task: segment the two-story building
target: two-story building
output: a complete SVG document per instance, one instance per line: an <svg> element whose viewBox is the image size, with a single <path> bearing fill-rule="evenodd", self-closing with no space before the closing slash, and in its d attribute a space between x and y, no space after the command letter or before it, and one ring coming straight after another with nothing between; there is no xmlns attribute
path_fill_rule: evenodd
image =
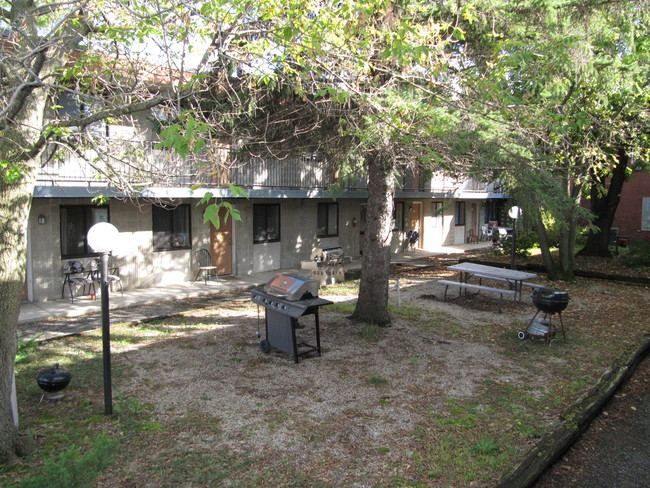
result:
<svg viewBox="0 0 650 488"><path fill-rule="evenodd" d="M335 169L331 163L315 155L278 160L243 158L227 147L210 148L207 155L183 160L169 150L155 149L156 135L151 126L152 114L142 114L135 125L97 127L107 143L129 149L129 158L111 162L130 181L135 194L127 196L109 187L107 174L115 170L98 163L95 168L72 156L51 160L44 165L35 189L29 224L28 260L25 299L35 301L62 298L63 267L68 260L87 262L94 256L86 241L87 230L96 222L109 221L120 230L120 242L116 243L112 263L119 267L123 286L128 289L193 280L197 272L192 253L201 248L209 249L221 275L243 275L276 269L299 268L301 261L308 260L315 247L341 246L346 255L354 257L363 254L367 191L363 177L356 183L349 183L343 192L331 193L327 190L335 181ZM433 250L442 246L466 242L470 230L478 235L484 223L500 219L503 214L504 196L495 184L453 179L438 174L426 179L407 174L403 177L395 198L392 249L394 253L406 250L408 230L417 230L419 234L418 248ZM229 201L241 212L242 221L227 220L217 229L203 222L204 206L196 205L208 189L218 199ZM233 196L225 182L232 182L248 191L248 198ZM228 163L215 174L214 160ZM158 176L154 187L147 178L151 171ZM95 200L99 195L111 198L101 206Z"/></svg>

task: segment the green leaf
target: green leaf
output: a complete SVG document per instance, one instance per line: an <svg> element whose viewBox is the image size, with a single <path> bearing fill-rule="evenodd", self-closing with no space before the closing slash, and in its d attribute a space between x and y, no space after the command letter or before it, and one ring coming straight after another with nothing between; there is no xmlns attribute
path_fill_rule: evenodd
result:
<svg viewBox="0 0 650 488"><path fill-rule="evenodd" d="M229 185L229 190L230 190L234 197L242 197L247 199L250 197L249 196L245 189L239 186L232 184Z"/></svg>
<svg viewBox="0 0 650 488"><path fill-rule="evenodd" d="M4 181L10 184L16 183L21 177L23 172L22 167L18 164L14 163L4 160L0 160L0 170L2 177Z"/></svg>

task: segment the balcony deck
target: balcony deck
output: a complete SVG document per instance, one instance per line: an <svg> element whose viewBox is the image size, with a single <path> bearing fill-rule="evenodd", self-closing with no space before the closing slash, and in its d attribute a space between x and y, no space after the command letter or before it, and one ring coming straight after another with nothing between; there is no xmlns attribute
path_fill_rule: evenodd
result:
<svg viewBox="0 0 650 488"><path fill-rule="evenodd" d="M169 150L156 149L154 141L113 141L116 146L114 151L104 151L109 154L121 154L119 158L114 156L107 162L95 151L86 151L84 158L68 154L64 157L51 159L44 164L35 184L41 188L39 196L48 196L47 187L73 187L86 189L91 193L105 192L107 188L136 194L154 189L187 189L198 186L205 188L226 188L232 183L248 190L258 190L326 192L336 181L334 164L315 155L309 155L276 159L265 159L257 157L243 157L227 147L221 147L183 158ZM473 179L461 180L437 174L426 180L416 173L405 171L398 183L398 192L406 197L418 197L457 198L474 194L478 198L489 194L495 196L501 193L496 184L479 182ZM367 189L367 177L362 174L347 183L344 191L365 193ZM191 191L186 196L194 197Z"/></svg>

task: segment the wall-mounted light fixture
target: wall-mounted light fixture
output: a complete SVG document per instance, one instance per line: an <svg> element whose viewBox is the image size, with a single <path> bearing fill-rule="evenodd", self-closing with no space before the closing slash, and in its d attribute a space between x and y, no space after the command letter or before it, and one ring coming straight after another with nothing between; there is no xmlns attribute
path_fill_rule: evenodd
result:
<svg viewBox="0 0 650 488"><path fill-rule="evenodd" d="M39 214L37 220L39 225L40 223L41 225L46 223L46 216L43 214Z"/></svg>

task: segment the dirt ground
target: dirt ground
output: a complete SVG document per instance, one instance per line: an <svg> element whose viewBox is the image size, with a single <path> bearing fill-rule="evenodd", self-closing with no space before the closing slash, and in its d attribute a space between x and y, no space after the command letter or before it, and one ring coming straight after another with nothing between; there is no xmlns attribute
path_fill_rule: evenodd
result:
<svg viewBox="0 0 650 488"><path fill-rule="evenodd" d="M369 479L367 486L377 486L378 480L389 479L396 465L409 464L409 459L419 448L413 430L431 423L431 416L445 416L449 399L479 396L483 380L497 377L502 381L517 381L527 374L517 363L500 353L493 345L467 341L442 334L433 326L423 329L416 323L398 319L375 340L363 338L363 325L350 323L344 314L323 312L321 317L323 353L321 358L303 359L297 365L283 352L261 353L255 336L256 320L247 299L231 305L225 317L223 310L206 310L192 316L192 320L212 324L209 331L198 327L174 341L126 353L120 358L132 366L133 375L119 390L154 406L156 420L168 425L198 411L208 419L218 419L220 447L234 453L251 455L251 449L268 469L279 459L292 458L296 470L327 482L331 486L364 486L358 480ZM417 294L431 295L433 290L426 288L403 290L402 301L418 301L423 310L448 321L457 320L456 328L484 327L484 313L447 306L454 312L440 315L436 300L417 298ZM181 440L188 449L204 449L215 438L189 435ZM313 342L313 329L308 326L302 332L304 340ZM158 379L151 379L152 371Z"/></svg>

